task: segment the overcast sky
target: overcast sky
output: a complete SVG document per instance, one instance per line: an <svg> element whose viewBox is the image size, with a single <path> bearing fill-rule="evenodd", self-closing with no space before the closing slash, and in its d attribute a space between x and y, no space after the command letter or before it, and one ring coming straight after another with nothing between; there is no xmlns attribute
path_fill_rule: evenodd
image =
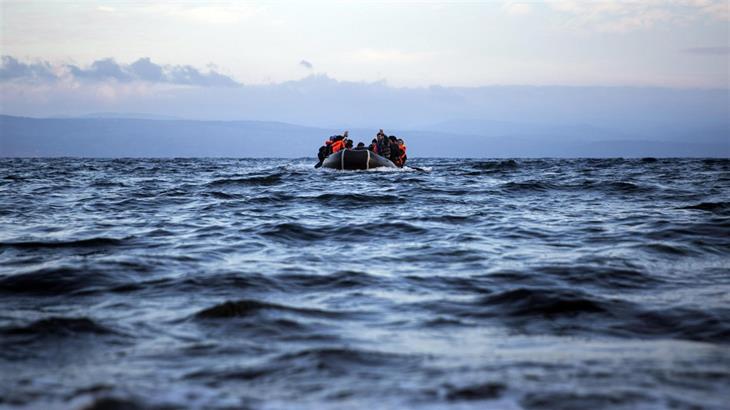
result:
<svg viewBox="0 0 730 410"><path fill-rule="evenodd" d="M277 83L320 73L341 81L386 81L391 86L474 86L508 84L529 85L629 85L675 87L730 88L728 62L730 58L728 0L555 1L531 2L498 1L314 1L174 2L151 4L141 1L2 1L0 51L14 60L3 59L4 79L17 79L20 73L7 67L13 63L42 66L59 77L90 78L115 67L91 65L99 61L113 62L123 68L114 81L155 80L170 84L224 85L230 81L249 85ZM141 61L135 70L128 67Z"/></svg>

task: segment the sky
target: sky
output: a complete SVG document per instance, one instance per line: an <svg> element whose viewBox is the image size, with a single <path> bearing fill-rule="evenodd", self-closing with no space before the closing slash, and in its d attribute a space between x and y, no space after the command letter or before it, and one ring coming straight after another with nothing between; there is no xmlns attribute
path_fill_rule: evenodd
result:
<svg viewBox="0 0 730 410"><path fill-rule="evenodd" d="M522 2L510 1L257 1L221 2L67 1L0 1L0 53L24 64L43 64L63 79L74 81L90 80L94 76L82 74L98 61L110 61L123 66L144 60L169 69L171 77L160 77L165 84L191 85L194 81L174 81L184 71L219 75L218 80L199 85L224 85L226 77L239 84L258 85L297 80L312 74L324 74L339 81L366 82L384 81L395 87L522 85L577 85L730 88L728 61L730 57L729 2L725 0L559 1ZM9 80L8 59L3 60L2 80ZM143 81L155 82L148 75Z"/></svg>
<svg viewBox="0 0 730 410"><path fill-rule="evenodd" d="M668 131L684 136L730 134L730 3L726 0L552 1L323 1L159 2L137 1L0 1L0 114L34 117L82 116L101 113L201 120L253 120L278 121L314 127L428 129L464 124L478 124L468 133L529 124L527 130L570 126L578 134L591 127L614 131L616 138L663 135Z"/></svg>

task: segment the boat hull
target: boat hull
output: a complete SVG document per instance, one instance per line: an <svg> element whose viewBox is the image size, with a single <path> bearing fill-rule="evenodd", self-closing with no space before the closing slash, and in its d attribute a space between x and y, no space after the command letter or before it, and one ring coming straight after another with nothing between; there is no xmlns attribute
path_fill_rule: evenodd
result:
<svg viewBox="0 0 730 410"><path fill-rule="evenodd" d="M342 170L362 170L385 167L390 168L397 168L395 164L391 161L368 150L342 150L330 155L323 161L322 166L328 168Z"/></svg>

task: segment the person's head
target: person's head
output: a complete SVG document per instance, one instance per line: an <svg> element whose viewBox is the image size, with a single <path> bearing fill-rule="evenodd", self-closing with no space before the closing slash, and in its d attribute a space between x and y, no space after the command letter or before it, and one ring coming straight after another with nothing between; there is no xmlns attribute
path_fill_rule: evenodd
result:
<svg viewBox="0 0 730 410"><path fill-rule="evenodd" d="M374 139L370 142L374 144L377 143L377 139L374 138Z"/></svg>
<svg viewBox="0 0 730 410"><path fill-rule="evenodd" d="M357 145L357 148L362 148L364 147L364 143L363 142L359 142Z"/></svg>
<svg viewBox="0 0 730 410"><path fill-rule="evenodd" d="M398 139L397 142L398 144L403 145L404 145L404 140L402 139Z"/></svg>
<svg viewBox="0 0 730 410"><path fill-rule="evenodd" d="M391 135L390 137L389 135L389 140L392 142L396 142L396 137Z"/></svg>
<svg viewBox="0 0 730 410"><path fill-rule="evenodd" d="M348 130L344 131L343 135L346 139L348 136L348 131L346 131Z"/></svg>
<svg viewBox="0 0 730 410"><path fill-rule="evenodd" d="M345 147L348 148L352 148L353 145L352 140L347 140L345 143Z"/></svg>
<svg viewBox="0 0 730 410"><path fill-rule="evenodd" d="M383 137L384 139L384 134L380 133L378 133L376 137L377 142L378 141L382 141Z"/></svg>

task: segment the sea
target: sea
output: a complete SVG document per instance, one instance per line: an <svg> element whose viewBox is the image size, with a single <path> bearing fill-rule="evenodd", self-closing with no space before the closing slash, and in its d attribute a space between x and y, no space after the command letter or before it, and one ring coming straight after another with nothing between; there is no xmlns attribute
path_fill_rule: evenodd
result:
<svg viewBox="0 0 730 410"><path fill-rule="evenodd" d="M357 171L314 170L315 159L58 159L0 159L0 408L21 409L730 409L730 159L414 159L405 169Z"/></svg>

